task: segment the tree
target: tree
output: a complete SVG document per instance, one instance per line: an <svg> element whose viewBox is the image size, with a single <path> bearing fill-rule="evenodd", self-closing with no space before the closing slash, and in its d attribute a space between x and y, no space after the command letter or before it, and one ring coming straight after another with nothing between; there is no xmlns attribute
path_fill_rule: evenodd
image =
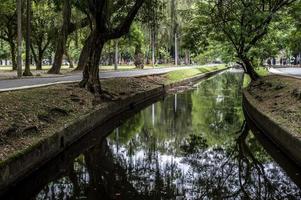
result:
<svg viewBox="0 0 301 200"><path fill-rule="evenodd" d="M17 0L17 74L19 78L22 76L22 0Z"/></svg>
<svg viewBox="0 0 301 200"><path fill-rule="evenodd" d="M30 53L31 33L31 7L32 9L31 2L32 4L31 0L27 0L26 3L26 38L26 55L25 70L23 74L25 76L32 76L32 73L30 71L31 58Z"/></svg>
<svg viewBox="0 0 301 200"><path fill-rule="evenodd" d="M85 27L89 24L89 22L88 18L81 19L79 22L75 23L71 23L72 1L70 0L64 0L63 3L63 12L62 10L63 20L61 28L59 32L59 37L57 38L55 56L54 61L52 67L48 72L50 74L56 74L60 73L60 71L63 59L63 56L66 51L66 45L68 37L70 34L79 29ZM80 6L82 6L80 2Z"/></svg>
<svg viewBox="0 0 301 200"><path fill-rule="evenodd" d="M133 25L131 28L131 30L128 37L129 37L129 42L133 45L135 49L134 56L134 63L137 68L139 68L143 69L144 67L144 54L143 49L144 37L143 33L137 24L133 24Z"/></svg>
<svg viewBox="0 0 301 200"><path fill-rule="evenodd" d="M56 50L55 55L54 62L51 69L47 72L50 74L57 74L61 71L60 70L66 46L67 39L69 34L69 28L71 25L71 1L69 0L63 0L63 13L62 11L63 17L63 23L61 29L59 33L58 38L56 45Z"/></svg>
<svg viewBox="0 0 301 200"><path fill-rule="evenodd" d="M54 42L55 37L57 36L58 28L58 15L55 8L54 4L45 0L38 1L33 1L33 13L31 23L32 21L31 42L31 50L36 66L37 71L42 69L42 61L44 57L46 51Z"/></svg>
<svg viewBox="0 0 301 200"><path fill-rule="evenodd" d="M90 0L86 2L86 7L89 11L91 24L91 30L90 34L86 40L84 50L88 52L84 59L87 61L83 73L83 78L79 85L82 87L86 87L90 91L94 93L97 98L101 98L102 91L99 78L99 66L101 54L104 46L106 42L110 40L119 38L128 33L131 25L136 15L144 2L144 0L137 0L130 3L126 3L121 0L113 2L108 0L98 1ZM117 26L110 26L110 24L117 24Z"/></svg>
<svg viewBox="0 0 301 200"><path fill-rule="evenodd" d="M235 55L238 59L238 63L244 67L245 72L249 74L253 81L259 78L258 74L256 73L251 59L249 53L253 47L254 47L268 34L269 26L274 18L285 8L297 0L272 0L268 1L260 0L252 1L238 0L209 0L207 1L203 1L198 4L198 8L199 16L202 15L200 23L208 31L212 34L215 34L214 38L217 40L224 40L232 46L235 50Z"/></svg>
<svg viewBox="0 0 301 200"><path fill-rule="evenodd" d="M17 49L16 45L17 29L17 20L16 5L15 1L9 0L1 0L0 5L0 30L1 28L0 34L0 38L8 43L10 48L10 54L12 62L12 66L13 70L17 70L17 66L16 53Z"/></svg>

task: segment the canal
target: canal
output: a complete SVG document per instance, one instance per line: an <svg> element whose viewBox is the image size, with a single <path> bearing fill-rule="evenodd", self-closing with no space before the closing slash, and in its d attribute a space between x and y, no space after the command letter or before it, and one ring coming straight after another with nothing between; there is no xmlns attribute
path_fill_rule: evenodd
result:
<svg viewBox="0 0 301 200"><path fill-rule="evenodd" d="M201 82L188 90L179 91L175 94L170 94L166 98L147 107L125 120L106 137L102 137L105 128L95 130L69 149L64 153L11 188L4 198L9 199L134 199L173 199L177 200L190 199L301 199L300 181L300 170L284 156L279 160L281 153L259 133L255 134L247 128L241 104L242 100L241 92L242 72L231 70Z"/></svg>

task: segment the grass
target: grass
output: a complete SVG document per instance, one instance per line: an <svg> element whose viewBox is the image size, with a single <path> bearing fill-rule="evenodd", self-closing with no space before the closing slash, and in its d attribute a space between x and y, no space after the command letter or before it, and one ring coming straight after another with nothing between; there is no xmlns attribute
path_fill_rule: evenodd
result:
<svg viewBox="0 0 301 200"><path fill-rule="evenodd" d="M249 85L251 81L251 79L249 75L245 73L244 76L243 84L243 88L247 88Z"/></svg>
<svg viewBox="0 0 301 200"><path fill-rule="evenodd" d="M258 74L258 75L263 77L268 75L269 73L267 69L268 68L262 67L257 67L259 68L255 68L255 70Z"/></svg>
<svg viewBox="0 0 301 200"><path fill-rule="evenodd" d="M220 65L218 66L213 67L209 66L204 66L196 68L180 70L175 71L168 73L166 77L172 82L175 82L183 79L188 78L199 75L200 74L217 70L225 69L227 67L224 65Z"/></svg>

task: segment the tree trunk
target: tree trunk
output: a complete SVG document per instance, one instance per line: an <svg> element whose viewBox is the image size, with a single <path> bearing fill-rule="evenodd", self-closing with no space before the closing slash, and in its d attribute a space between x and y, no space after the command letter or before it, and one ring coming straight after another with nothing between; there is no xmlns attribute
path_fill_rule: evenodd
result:
<svg viewBox="0 0 301 200"><path fill-rule="evenodd" d="M12 68L13 70L17 70L17 66L16 55L16 46L13 40L9 42L11 55L12 63Z"/></svg>
<svg viewBox="0 0 301 200"><path fill-rule="evenodd" d="M57 44L54 61L52 67L48 72L50 74L59 74L60 72L61 67L66 46L67 39L69 31L71 16L71 4L70 0L64 0L63 19L63 24L60 33L58 37Z"/></svg>
<svg viewBox="0 0 301 200"><path fill-rule="evenodd" d="M96 98L100 97L102 96L100 96L102 92L99 77L99 66L101 54L105 43L99 36L99 34L97 31L93 31L89 37L90 38L89 55L88 53L87 64L83 71L83 79L80 83L80 86L83 87L87 88L90 92L94 93Z"/></svg>
<svg viewBox="0 0 301 200"><path fill-rule="evenodd" d="M118 68L119 55L118 50L118 40L115 40L115 54L114 65L114 69L117 70Z"/></svg>
<svg viewBox="0 0 301 200"><path fill-rule="evenodd" d="M17 0L17 47L17 72L18 78L21 78L22 76L22 0Z"/></svg>
<svg viewBox="0 0 301 200"><path fill-rule="evenodd" d="M85 44L81 52L79 59L78 65L76 69L74 70L84 70L87 64L90 52L91 48L90 50L92 44L91 35L86 39Z"/></svg>
<svg viewBox="0 0 301 200"><path fill-rule="evenodd" d="M189 50L185 50L185 65L189 65L190 63L190 59Z"/></svg>
<svg viewBox="0 0 301 200"><path fill-rule="evenodd" d="M175 45L175 52L174 50L175 54L174 56L175 58L175 66L178 66L178 43L177 39L178 41L177 34L176 32L174 37L175 39L174 43L175 43L174 47Z"/></svg>
<svg viewBox="0 0 301 200"><path fill-rule="evenodd" d="M38 59L36 65L36 69L38 70L42 70L42 63L44 52L43 50L39 48L38 57Z"/></svg>
<svg viewBox="0 0 301 200"><path fill-rule="evenodd" d="M31 65L30 58L30 46L31 28L31 0L27 0L26 2L27 6L26 11L26 55L25 70L23 74L25 76L30 76L34 75L30 72L30 63Z"/></svg>
<svg viewBox="0 0 301 200"><path fill-rule="evenodd" d="M152 65L154 68L156 63L155 58L155 31L154 30L150 32L153 33L150 35L152 35L151 39L152 38L151 42L152 46Z"/></svg>
<svg viewBox="0 0 301 200"><path fill-rule="evenodd" d="M136 68L143 69L144 67L144 56L141 49L141 46L136 46L135 49L135 59L134 63L136 67Z"/></svg>
<svg viewBox="0 0 301 200"><path fill-rule="evenodd" d="M254 69L253 65L249 59L244 57L242 58L241 59L243 63L245 72L249 75L252 80L254 81L260 78L256 71Z"/></svg>
<svg viewBox="0 0 301 200"><path fill-rule="evenodd" d="M35 62L36 68L36 70L42 70L42 63L44 52L44 50L40 47L42 46L38 45L38 54L35 53L33 45L31 45L31 51Z"/></svg>
<svg viewBox="0 0 301 200"><path fill-rule="evenodd" d="M67 59L67 60L69 63L69 68L72 69L74 68L74 65L71 57L67 49L65 51L65 55Z"/></svg>

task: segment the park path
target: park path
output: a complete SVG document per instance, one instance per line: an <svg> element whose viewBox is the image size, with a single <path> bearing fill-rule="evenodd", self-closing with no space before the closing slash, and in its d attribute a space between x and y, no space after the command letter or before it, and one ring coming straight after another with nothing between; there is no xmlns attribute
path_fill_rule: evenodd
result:
<svg viewBox="0 0 301 200"><path fill-rule="evenodd" d="M78 82L80 81L82 77L82 72L77 72L79 73L74 73L69 75L56 77L40 77L30 78L18 79L4 80L0 80L0 92L18 90L32 88L45 86L63 83L67 83ZM135 77L153 75L158 75L167 73L173 71L187 69L195 68L195 66L188 66L184 67L176 67L160 68L140 70L119 71L103 72L100 73L100 79L114 78L121 77ZM208 66L217 66L214 64L210 65L205 65Z"/></svg>
<svg viewBox="0 0 301 200"><path fill-rule="evenodd" d="M270 68L269 71L270 73L280 75L293 77L301 79L301 68Z"/></svg>

